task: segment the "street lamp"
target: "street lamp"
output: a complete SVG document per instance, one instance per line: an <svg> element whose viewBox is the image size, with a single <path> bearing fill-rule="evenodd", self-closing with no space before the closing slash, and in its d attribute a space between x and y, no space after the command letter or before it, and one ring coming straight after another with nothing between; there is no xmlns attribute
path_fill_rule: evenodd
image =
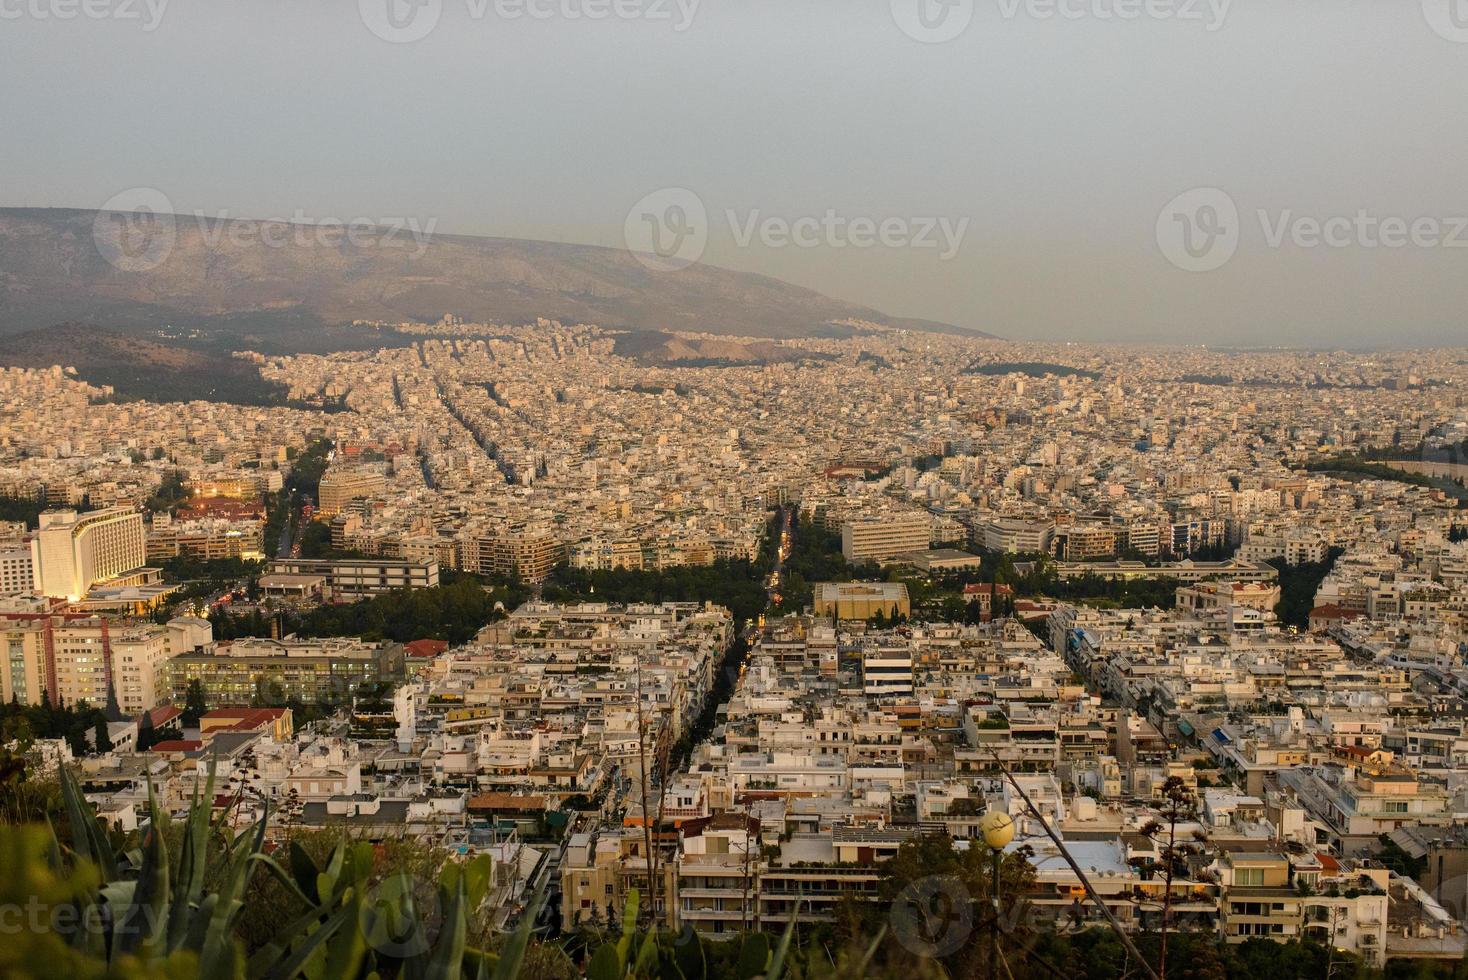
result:
<svg viewBox="0 0 1468 980"><path fill-rule="evenodd" d="M1012 842L1015 834L1014 822L1007 812L995 809L987 812L980 820L979 827L985 843L991 849L993 874L991 893L992 912L989 975L992 980L998 980L999 925L1001 912L1000 903L1000 887L1003 850Z"/></svg>

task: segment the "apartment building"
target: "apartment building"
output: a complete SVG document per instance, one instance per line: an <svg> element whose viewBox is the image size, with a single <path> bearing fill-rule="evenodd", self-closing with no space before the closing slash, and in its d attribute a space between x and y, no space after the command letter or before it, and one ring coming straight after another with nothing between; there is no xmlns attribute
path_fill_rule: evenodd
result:
<svg viewBox="0 0 1468 980"><path fill-rule="evenodd" d="M364 468L342 468L332 467L320 478L318 494L318 513L321 517L329 519L337 514L352 501L382 494L386 491L386 477L381 471Z"/></svg>
<svg viewBox="0 0 1468 980"><path fill-rule="evenodd" d="M1445 827L1453 822L1451 799L1444 785L1420 777L1415 773L1388 763L1367 768L1320 766L1281 770L1279 776L1283 790L1317 820L1342 855L1355 856L1372 853L1379 845L1379 838L1404 826Z"/></svg>
<svg viewBox="0 0 1468 980"><path fill-rule="evenodd" d="M133 715L152 709L172 696L164 675L170 657L210 644L213 630L207 621L191 617L177 617L165 625L121 621L86 615L12 616L0 618L0 642L5 662L0 674L0 697L37 705L49 696L71 705L83 701L102 708L113 696L123 713Z"/></svg>
<svg viewBox="0 0 1468 980"><path fill-rule="evenodd" d="M1328 541L1318 534L1259 535L1251 534L1241 543L1236 555L1242 560L1259 561L1280 558L1290 565L1322 562L1327 557L1330 545Z"/></svg>
<svg viewBox="0 0 1468 980"><path fill-rule="evenodd" d="M462 532L456 541L461 569L479 574L518 578L522 581L532 583L543 581L557 564L565 559L566 549L559 537L549 529L531 526L509 526Z"/></svg>
<svg viewBox="0 0 1468 980"><path fill-rule="evenodd" d="M1267 938L1284 941L1303 938L1305 894L1293 882L1289 861L1284 855L1268 851L1226 853L1220 861L1221 882L1224 890L1222 931L1228 941L1238 943L1253 938Z"/></svg>
<svg viewBox="0 0 1468 980"><path fill-rule="evenodd" d="M640 892L645 909L648 901L647 882L650 862L641 828L626 828L593 834L584 832L572 834L561 865L562 927L569 931L584 925L603 926L611 922L620 922L629 892L634 889ZM671 928L674 918L674 904L665 897L676 894L678 869L672 861L662 863L659 885L660 895L654 915Z"/></svg>
<svg viewBox="0 0 1468 980"><path fill-rule="evenodd" d="M1180 586L1176 591L1177 607L1199 613L1216 612L1230 612L1236 609L1248 609L1271 614L1280 600L1281 590L1276 582L1203 581L1187 586Z"/></svg>
<svg viewBox="0 0 1468 980"><path fill-rule="evenodd" d="M207 620L194 617L181 617L170 621L165 628L150 624L131 625L116 634L113 640L113 672L118 703L125 715L134 716L168 701L172 694L167 682L167 664L171 658L182 653L203 649L212 642L212 628Z"/></svg>
<svg viewBox="0 0 1468 980"><path fill-rule="evenodd" d="M32 550L28 541L8 547L0 544L0 597L31 595L35 593L34 565Z"/></svg>
<svg viewBox="0 0 1468 980"><path fill-rule="evenodd" d="M1196 561L1189 559L1158 563L1127 560L1084 562L1056 562L1054 568L1061 579L1095 577L1116 580L1155 578L1171 578L1186 582L1196 582L1215 577L1245 582L1276 581L1279 572L1270 565L1232 558L1222 561Z"/></svg>
<svg viewBox="0 0 1468 980"><path fill-rule="evenodd" d="M1340 863L1329 855L1309 856L1293 861L1283 853L1264 851L1227 851L1219 858L1221 929L1228 943L1241 943L1257 937L1283 941L1310 939L1361 955L1369 967L1382 964L1387 944L1388 872L1383 868L1342 870Z"/></svg>
<svg viewBox="0 0 1468 980"><path fill-rule="evenodd" d="M867 697L874 698L909 696L913 693L913 660L910 646L891 644L880 644L868 647L862 651L861 659L863 690Z"/></svg>
<svg viewBox="0 0 1468 980"><path fill-rule="evenodd" d="M1052 538L1052 549L1056 557L1064 561L1073 562L1113 556L1117 553L1118 530L1107 525L1091 524L1076 524L1057 528Z"/></svg>
<svg viewBox="0 0 1468 980"><path fill-rule="evenodd" d="M257 559L263 556L263 523L259 521L238 521L219 519L208 519L192 521L173 521L156 517L148 529L146 545L148 561L158 561L185 555L206 559L234 558Z"/></svg>
<svg viewBox="0 0 1468 980"><path fill-rule="evenodd" d="M644 556L643 543L638 539L617 539L611 540L595 538L577 543L569 548L569 564L575 568L588 571L639 570L643 568Z"/></svg>

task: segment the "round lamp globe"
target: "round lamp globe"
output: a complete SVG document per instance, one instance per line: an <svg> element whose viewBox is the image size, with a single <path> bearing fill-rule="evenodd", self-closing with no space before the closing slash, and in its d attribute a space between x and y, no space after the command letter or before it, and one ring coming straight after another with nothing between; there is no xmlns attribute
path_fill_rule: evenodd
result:
<svg viewBox="0 0 1468 980"><path fill-rule="evenodd" d="M1013 840L1015 833L1014 822L1007 812L996 810L991 810L980 820L979 828L988 847L997 851L1002 850Z"/></svg>

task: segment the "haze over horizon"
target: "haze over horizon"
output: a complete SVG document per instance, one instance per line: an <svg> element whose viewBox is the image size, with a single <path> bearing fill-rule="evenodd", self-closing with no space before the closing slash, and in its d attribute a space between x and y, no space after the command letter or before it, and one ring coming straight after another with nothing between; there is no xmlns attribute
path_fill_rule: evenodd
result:
<svg viewBox="0 0 1468 980"><path fill-rule="evenodd" d="M1468 45L1433 27L1432 1L1174 3L1188 17L1118 19L1127 0L1073 0L1052 16L1043 3L977 2L966 30L935 44L905 34L889 0L810 0L796 9L767 0L643 1L635 18L580 19L598 0L558 0L535 17L463 0L444 0L435 26L420 40L395 44L369 30L370 3L268 1L213 8L135 3L140 19L36 16L34 5L5 5L0 72L7 135L0 147L0 206L99 207L130 187L158 188L178 211L248 217L433 220L438 233L516 237L623 247L640 201L668 188L688 189L706 211L704 263L772 276L898 316L932 319L1017 339L1354 347L1463 343L1468 204L1458 176L1468 159L1460 81L1468 75ZM1196 188L1219 188L1238 213L1221 217L1239 243L1191 270L1168 249L1169 202ZM857 246L823 226L812 248L784 242L778 227L832 215L837 221L898 219L911 239L931 221L935 247ZM1413 229L1399 245L1371 244L1391 220ZM1319 243L1300 219L1334 227L1342 244ZM1218 200L1185 198L1193 219Z"/></svg>

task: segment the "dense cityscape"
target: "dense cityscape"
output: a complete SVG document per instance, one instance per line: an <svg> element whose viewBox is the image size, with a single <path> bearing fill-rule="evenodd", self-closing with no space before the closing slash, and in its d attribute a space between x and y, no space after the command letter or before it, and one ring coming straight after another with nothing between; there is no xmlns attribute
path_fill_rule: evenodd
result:
<svg viewBox="0 0 1468 980"><path fill-rule="evenodd" d="M145 853L136 867L218 848L230 870L205 888L237 895L231 963L326 950L346 963L408 961L400 939L337 927L351 912L405 871L441 905L420 953L440 955L456 915L486 976L1052 976L1458 976L1468 939L1468 508L1468 349L1362 352L1013 342L844 321L839 336L771 341L687 333L651 357L624 331L546 320L520 325L472 323L450 313L435 323L356 323L394 345L326 353L233 355L285 394L276 404L149 400L82 379L71 366L0 369L0 766L5 824L52 823L71 854ZM189 865L162 873L177 898L206 885ZM298 941L274 938L273 911L306 923ZM283 870L248 872L247 851Z"/></svg>
<svg viewBox="0 0 1468 980"><path fill-rule="evenodd" d="M0 0L0 980L1468 980L1468 211L1461 174L1468 168L1468 0L325 0Z"/></svg>

